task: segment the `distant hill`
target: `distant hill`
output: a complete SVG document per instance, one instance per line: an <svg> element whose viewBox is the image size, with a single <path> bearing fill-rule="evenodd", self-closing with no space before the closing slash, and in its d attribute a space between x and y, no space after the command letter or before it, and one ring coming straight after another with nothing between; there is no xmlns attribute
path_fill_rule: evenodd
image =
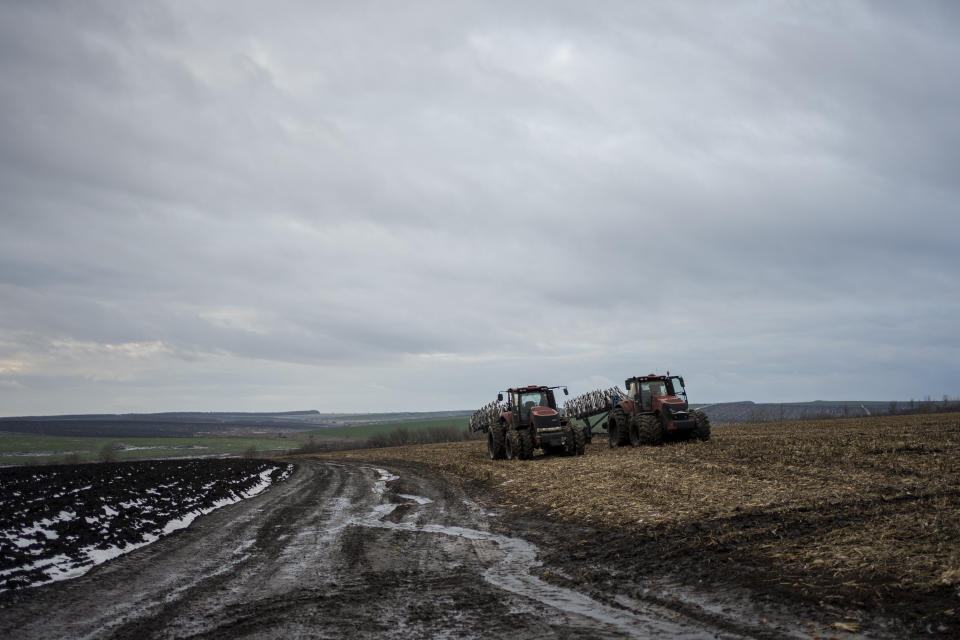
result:
<svg viewBox="0 0 960 640"><path fill-rule="evenodd" d="M231 422L251 420L286 420L293 419L302 420L322 415L314 409L303 411L273 412L256 413L252 412L169 412L140 414L136 413L122 414L73 414L46 416L29 416L0 418L0 423L7 421L69 421L73 420L82 421L120 422L132 421L193 422Z"/></svg>
<svg viewBox="0 0 960 640"><path fill-rule="evenodd" d="M892 413L911 413L936 410L953 409L960 405L957 401L945 402L927 400L919 402L881 401L821 401L790 403L757 403L750 401L719 403L707 405L691 405L703 410L714 424L743 423L852 417L872 415L886 415Z"/></svg>
<svg viewBox="0 0 960 640"><path fill-rule="evenodd" d="M237 431L290 432L342 427L354 425L412 421L469 415L471 411L413 412L352 414L330 413L323 414L315 410L301 411L253 413L249 412L172 412L141 414L92 414L12 417L0 418L0 432L37 435L115 437L185 437Z"/></svg>
<svg viewBox="0 0 960 640"><path fill-rule="evenodd" d="M319 425L321 429L337 427L347 427L357 425L366 425L401 422L415 422L445 418L454 418L472 415L473 410L453 410L451 411L407 412L352 414L322 414L322 419Z"/></svg>

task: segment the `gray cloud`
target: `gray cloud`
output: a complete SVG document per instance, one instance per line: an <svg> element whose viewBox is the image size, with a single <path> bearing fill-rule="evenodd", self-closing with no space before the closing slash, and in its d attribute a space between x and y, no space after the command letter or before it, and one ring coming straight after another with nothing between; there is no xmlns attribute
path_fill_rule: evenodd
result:
<svg viewBox="0 0 960 640"><path fill-rule="evenodd" d="M957 12L949 2L908 8L868 4L634 3L514 5L423 3L401 6L290 2L265 8L255 2L182 6L175 3L6 3L0 9L0 414L188 409L278 409L365 410L471 408L505 385L538 381L571 384L577 391L655 368L684 372L696 400L878 399L955 395L960 261L956 258L960 89L951 80L960 55Z"/></svg>

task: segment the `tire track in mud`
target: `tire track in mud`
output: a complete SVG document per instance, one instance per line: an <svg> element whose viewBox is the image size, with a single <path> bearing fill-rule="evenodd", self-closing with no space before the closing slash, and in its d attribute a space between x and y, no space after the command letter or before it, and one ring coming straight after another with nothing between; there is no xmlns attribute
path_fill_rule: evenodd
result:
<svg viewBox="0 0 960 640"><path fill-rule="evenodd" d="M220 627L230 630L226 635L231 636L254 620L261 625L316 598L315 582L317 577L309 567L321 565L329 551L322 543L321 534L343 511L335 505L344 505L361 496L360 487L348 485L339 474L319 465L301 465L307 477L300 477L295 487L287 487L285 494L246 517L254 526L238 549L243 549L242 555L229 571L217 572L177 594L175 599L168 599L163 608L149 618L135 621L117 630L114 636L119 638L149 635L162 628L164 637L189 637L214 632Z"/></svg>
<svg viewBox="0 0 960 640"><path fill-rule="evenodd" d="M81 578L33 590L0 611L0 636L25 638L70 637L97 638L336 638L358 636L388 638L626 638L743 638L754 634L733 632L634 601L621 607L601 603L576 591L546 583L530 572L539 565L536 547L522 539L491 532L491 515L434 477L404 470L402 478L384 469L302 460L291 477L263 494L198 519L190 528L100 567Z"/></svg>
<svg viewBox="0 0 960 640"><path fill-rule="evenodd" d="M478 555L493 562L482 574L485 580L496 587L535 601L563 612L589 618L606 627L614 627L630 638L654 638L667 637L681 639L728 637L743 637L728 632L691 628L690 621L680 625L672 620L679 616L676 612L660 607L635 601L617 608L602 603L576 591L547 583L534 575L533 570L541 565L537 558L537 547L523 539L491 533L488 528L477 529L460 526L406 521L394 521L387 519L400 504L381 503L368 514L353 523L359 526L397 531L434 534L467 540L477 545L481 543L493 543L499 550L502 557L498 560L478 549ZM372 490L375 494L382 497L387 483L401 478L382 468L375 468L380 475ZM396 494L398 498L423 506L434 502L430 498L408 494Z"/></svg>

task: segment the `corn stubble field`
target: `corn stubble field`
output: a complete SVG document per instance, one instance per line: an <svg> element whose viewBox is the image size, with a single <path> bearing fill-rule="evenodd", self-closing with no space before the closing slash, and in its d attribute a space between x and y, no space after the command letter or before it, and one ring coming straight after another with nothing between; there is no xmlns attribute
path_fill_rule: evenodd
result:
<svg viewBox="0 0 960 640"><path fill-rule="evenodd" d="M645 540L657 540L658 561L695 556L704 568L731 561L757 570L759 582L768 582L770 590L807 599L833 598L859 607L890 603L912 611L918 625L925 618L955 620L960 610L960 415L951 413L834 420L714 426L713 440L652 447L610 449L597 438L583 457L537 457L529 461L490 461L483 441L381 449L338 455L383 461L394 460L423 463L453 479L489 490L498 506L532 511L563 521L633 533Z"/></svg>

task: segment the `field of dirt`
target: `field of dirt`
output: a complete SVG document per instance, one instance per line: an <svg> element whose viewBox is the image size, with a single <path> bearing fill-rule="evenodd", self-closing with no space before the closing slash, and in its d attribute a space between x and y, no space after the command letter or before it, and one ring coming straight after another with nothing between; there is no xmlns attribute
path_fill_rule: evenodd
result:
<svg viewBox="0 0 960 640"><path fill-rule="evenodd" d="M713 611L694 603L652 594L588 594L555 569L545 570L541 560L553 538L532 542L529 534L433 473L404 463L387 469L371 465L302 460L288 479L255 496L198 518L191 526L95 568L77 579L0 593L0 637L19 638L373 638L466 638L557 639L678 638L687 640L804 637L784 631L788 623L776 608L727 596L724 610Z"/></svg>
<svg viewBox="0 0 960 640"><path fill-rule="evenodd" d="M404 447L335 454L385 464L419 464L441 473L493 507L502 508L515 528L552 541L544 558L548 567L558 567L553 582L589 585L599 593L638 593L656 583L713 592L742 588L751 600L790 603L798 612L795 627L826 637L844 631L896 636L908 633L960 634L960 416L956 413L858 419L718 426L710 443L674 443L659 447L609 449L595 442L582 458L537 457L529 461L490 461L483 443L473 442Z"/></svg>
<svg viewBox="0 0 960 640"><path fill-rule="evenodd" d="M718 427L711 441L612 450L595 443L580 457L537 457L528 461L490 461L481 442L396 448L294 458L292 475L268 489L199 517L190 525L67 580L0 591L0 637L173 638L439 638L749 638L900 638L910 635L958 636L960 520L960 424L956 415ZM29 486L38 468L13 471L19 482L5 487L6 508L21 524L5 534L19 550L50 541L68 546L81 520L121 542L153 529L152 515L117 519L117 527L102 526L137 501L102 499L134 480L78 481L75 493L62 477L46 488ZM172 473L146 493L158 505L176 505L188 484L196 495L215 492L215 481L198 479L219 461L196 461L198 469ZM93 506L92 521L75 516L80 494ZM126 471L131 465L83 465L85 472ZM246 483L274 470L240 473Z"/></svg>

